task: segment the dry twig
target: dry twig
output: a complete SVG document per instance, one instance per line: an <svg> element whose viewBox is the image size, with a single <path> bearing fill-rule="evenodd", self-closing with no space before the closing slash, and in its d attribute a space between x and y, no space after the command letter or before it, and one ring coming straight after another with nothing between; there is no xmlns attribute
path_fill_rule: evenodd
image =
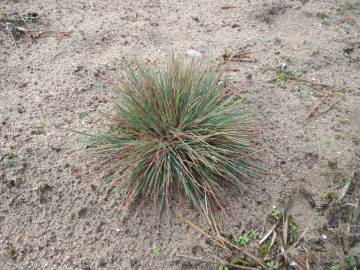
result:
<svg viewBox="0 0 360 270"><path fill-rule="evenodd" d="M48 36L53 36L57 39L60 40L71 35L73 32L74 31L64 32L58 32L50 30L46 30L36 35L31 35L32 40L36 40L41 38L50 37Z"/></svg>
<svg viewBox="0 0 360 270"><path fill-rule="evenodd" d="M220 234L212 236L207 233L202 229L198 226L194 224L183 216L184 215L178 214L179 218L183 221L190 225L217 245L221 247L226 251L230 251L230 247L238 251L245 256L253 260L253 261L264 269L268 269L267 268L263 261L252 254L241 248L232 243L227 239L221 236Z"/></svg>
<svg viewBox="0 0 360 270"><path fill-rule="evenodd" d="M235 53L229 53L226 49L222 56L224 63L232 61L235 62L254 62L258 61L253 57L252 52L247 48L249 47L248 45L246 46L241 48Z"/></svg>
<svg viewBox="0 0 360 270"><path fill-rule="evenodd" d="M306 122L308 122L311 117L314 116L315 113L323 102L330 96L330 93L329 92L326 94L316 103L305 117L304 120Z"/></svg>
<svg viewBox="0 0 360 270"><path fill-rule="evenodd" d="M214 261L199 257L190 256L184 255L177 255L177 257L192 261L203 263L215 264L217 265L222 264L226 264L226 265L236 269L249 270L256 270L257 268L250 267L238 265L226 262L222 260L218 259L216 260L218 261Z"/></svg>

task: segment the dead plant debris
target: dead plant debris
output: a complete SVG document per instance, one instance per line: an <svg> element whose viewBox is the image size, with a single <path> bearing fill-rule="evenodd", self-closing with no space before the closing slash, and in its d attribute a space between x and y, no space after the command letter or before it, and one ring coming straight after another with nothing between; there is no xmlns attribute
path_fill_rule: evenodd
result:
<svg viewBox="0 0 360 270"><path fill-rule="evenodd" d="M236 52L231 52L225 49L224 53L222 55L222 64L224 64L228 62L255 62L257 61L255 57L253 56L252 52L248 49L249 47L249 45L248 45L238 49Z"/></svg>
<svg viewBox="0 0 360 270"><path fill-rule="evenodd" d="M3 12L0 12L0 30L8 35L11 41L16 45L18 41L27 37L33 42L41 38L54 37L58 40L62 40L63 38L68 37L72 34L72 31L68 32L62 31L58 32L58 31L49 30L44 21L37 12L29 12L25 14L18 13L18 12L7 14Z"/></svg>

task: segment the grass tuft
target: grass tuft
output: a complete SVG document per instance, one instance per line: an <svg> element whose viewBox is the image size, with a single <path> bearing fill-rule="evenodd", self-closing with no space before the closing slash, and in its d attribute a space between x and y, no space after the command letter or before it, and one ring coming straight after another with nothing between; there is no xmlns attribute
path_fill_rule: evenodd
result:
<svg viewBox="0 0 360 270"><path fill-rule="evenodd" d="M133 66L127 64L122 79L116 83L112 82L116 95L116 100L114 104L114 113L110 117L110 125L107 130L90 135L92 145L106 160L112 181L116 181L125 194L124 205L128 207L139 205L143 200L151 198L162 206L169 206L171 202L179 198L185 198L208 215L217 210L223 210L227 195L225 189L228 185L239 187L241 177L254 177L255 171L249 159L252 148L250 144L251 136L248 125L248 116L241 98L224 94L224 86L221 80L222 75L202 61L193 59L189 61L171 56L167 64L160 68L138 63Z"/></svg>

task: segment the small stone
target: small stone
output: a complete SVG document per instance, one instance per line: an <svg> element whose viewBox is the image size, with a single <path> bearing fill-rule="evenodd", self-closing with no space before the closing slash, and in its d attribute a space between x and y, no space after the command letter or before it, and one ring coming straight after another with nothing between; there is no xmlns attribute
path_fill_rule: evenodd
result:
<svg viewBox="0 0 360 270"><path fill-rule="evenodd" d="M17 110L17 112L21 114L25 112L25 109L21 107L18 107Z"/></svg>
<svg viewBox="0 0 360 270"><path fill-rule="evenodd" d="M106 267L107 264L105 260L104 259L100 259L98 265L100 267Z"/></svg>
<svg viewBox="0 0 360 270"><path fill-rule="evenodd" d="M6 125L6 124L9 119L10 118L6 117L2 120L1 124L2 122L2 125Z"/></svg>
<svg viewBox="0 0 360 270"><path fill-rule="evenodd" d="M192 20L196 21L194 22L199 22L199 18L195 16L190 17L192 18Z"/></svg>

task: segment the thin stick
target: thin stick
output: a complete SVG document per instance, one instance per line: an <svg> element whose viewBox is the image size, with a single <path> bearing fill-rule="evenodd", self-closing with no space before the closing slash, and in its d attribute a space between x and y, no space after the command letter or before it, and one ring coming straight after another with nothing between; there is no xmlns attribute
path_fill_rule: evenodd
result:
<svg viewBox="0 0 360 270"><path fill-rule="evenodd" d="M204 258L191 256L183 255L177 255L177 257L192 261L203 263L215 264L218 265L221 263L221 264L225 264L233 268L245 270L256 270L256 268L243 266L238 265L226 262L217 258L218 262L212 261Z"/></svg>
<svg viewBox="0 0 360 270"><path fill-rule="evenodd" d="M319 111L319 115L324 114L331 110L338 101L337 99L336 101L331 104L328 108L320 112Z"/></svg>
<svg viewBox="0 0 360 270"><path fill-rule="evenodd" d="M222 243L226 243L227 245L232 247L251 259L259 265L263 267L265 269L267 269L266 265L261 260L250 253L232 243L225 238L220 235L219 234L216 238L210 235L193 223L180 214L177 215L184 221L193 227L211 240L218 245L228 251L229 251L229 248ZM221 240L221 242L218 241Z"/></svg>
<svg viewBox="0 0 360 270"><path fill-rule="evenodd" d="M57 32L50 30L46 30L36 35L32 36L32 40L36 40L42 38L48 37L52 35L57 39L60 40L64 38L65 37L70 36L73 32L74 31L66 32Z"/></svg>
<svg viewBox="0 0 360 270"><path fill-rule="evenodd" d="M305 122L309 122L308 121L314 114L318 109L321 104L329 97L330 93L328 93L322 97L312 108L309 113L308 113L304 119Z"/></svg>
<svg viewBox="0 0 360 270"><path fill-rule="evenodd" d="M226 246L219 242L208 234L203 230L180 214L178 214L181 219L193 227L201 233L207 237L215 243L226 250L229 250Z"/></svg>
<svg viewBox="0 0 360 270"><path fill-rule="evenodd" d="M317 83L306 79L300 77L290 76L288 79L300 82L304 82L312 85L315 85L323 87L330 87L330 85L321 83Z"/></svg>

